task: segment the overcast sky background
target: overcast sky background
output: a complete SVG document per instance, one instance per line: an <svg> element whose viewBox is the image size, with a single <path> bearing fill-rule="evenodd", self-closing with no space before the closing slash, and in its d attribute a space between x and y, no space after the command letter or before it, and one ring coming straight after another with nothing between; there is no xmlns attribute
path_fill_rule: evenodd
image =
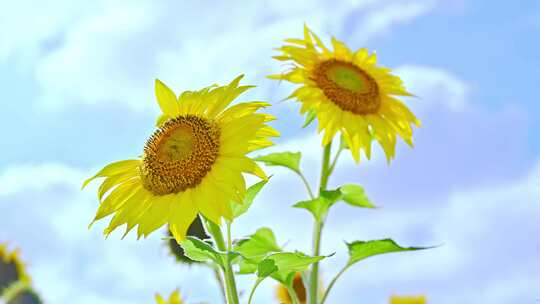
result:
<svg viewBox="0 0 540 304"><path fill-rule="evenodd" d="M81 181L109 162L139 156L147 136L152 133L158 109L153 96L153 80L158 77L178 92L232 80L237 74L246 73L245 82L259 86L242 99L268 100L275 105L269 110L280 118L274 125L284 135L270 151L299 150L305 154L301 164L315 186L320 158L320 141L313 128L302 130L296 102L278 102L288 95L293 86L264 79L265 75L282 71L284 67L269 58L284 38L300 36L305 21L327 42L332 34L355 49L366 46L378 52L380 62L402 76L408 89L421 98L406 100L424 124L415 134L416 149L410 149L400 142L395 161L388 167L379 148L370 162L355 166L349 156L343 158L330 182L331 187L353 182L363 184L374 202L382 208L375 211L356 209L340 204L331 211L323 236L323 253L338 253L323 264L322 275L327 283L348 258L342 241L391 237L403 245L445 245L433 250L374 257L354 266L335 287L328 303L384 304L391 294L426 294L431 304L533 304L540 300L540 219L540 104L538 100L539 69L540 2L532 0L515 2L480 0L223 1L221 5L210 1L8 1L0 0L0 127L2 139L0 157L0 240L21 248L36 287L48 304L152 303L155 291L166 295L179 286L191 304L205 300L219 304L219 292L208 269L175 265L161 241L161 232L137 243L133 234L120 242L120 231L104 241L101 232L107 221L86 229L98 205L94 187L81 193ZM271 227L288 249L310 252L311 218L304 210L288 208L306 196L300 182L283 169L267 169L274 177L262 192L250 212L233 227L235 236L251 234L260 226ZM266 281L257 292L254 303L276 303L273 294L274 282ZM251 278L240 279L240 290L251 288Z"/></svg>

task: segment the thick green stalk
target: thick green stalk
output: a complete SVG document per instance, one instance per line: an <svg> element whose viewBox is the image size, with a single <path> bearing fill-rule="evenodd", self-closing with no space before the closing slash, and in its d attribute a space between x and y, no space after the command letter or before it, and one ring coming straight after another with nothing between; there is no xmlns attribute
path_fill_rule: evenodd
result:
<svg viewBox="0 0 540 304"><path fill-rule="evenodd" d="M330 171L331 142L324 147L323 154L321 173L319 192L319 197L322 191L326 190ZM318 304L318 283L319 279L318 272L320 263L316 262L312 265L312 269L310 274L309 291L309 295L308 299L310 304ZM320 256L320 251L322 230L324 225L324 219L320 221L316 221L314 225L313 244L313 256Z"/></svg>
<svg viewBox="0 0 540 304"><path fill-rule="evenodd" d="M226 289L227 300L228 304L239 304L239 300L234 275L229 257L227 254L226 262L224 266L224 277L225 281ZM227 245L226 244L220 227L210 221L205 220L208 231L213 238L217 246L220 251L229 253L228 248L231 243L230 236L230 229L229 229Z"/></svg>

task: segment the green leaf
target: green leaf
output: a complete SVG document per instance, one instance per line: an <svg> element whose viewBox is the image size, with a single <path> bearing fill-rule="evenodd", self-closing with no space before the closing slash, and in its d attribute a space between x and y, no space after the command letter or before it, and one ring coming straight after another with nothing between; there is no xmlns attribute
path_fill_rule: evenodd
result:
<svg viewBox="0 0 540 304"><path fill-rule="evenodd" d="M268 254L281 251L281 249L277 244L275 237L271 229L267 228L260 228L252 235L239 241L235 246L234 251L240 254L243 258L237 261L240 267L238 274L249 274L257 272L257 264Z"/></svg>
<svg viewBox="0 0 540 304"><path fill-rule="evenodd" d="M269 166L280 166L288 168L292 170L297 173L300 173L300 166L301 152L292 153L294 152L280 152L278 153L272 153L267 155L261 156L254 158L255 161L263 162L265 164Z"/></svg>
<svg viewBox="0 0 540 304"><path fill-rule="evenodd" d="M272 260L277 269L272 275L273 278L279 281L284 284L289 284L296 272L301 272L306 270L311 264L319 261L325 258L324 256L309 256L303 253L299 252L281 252L272 254L265 258L261 263L262 263L266 260Z"/></svg>
<svg viewBox="0 0 540 304"><path fill-rule="evenodd" d="M258 264L256 261L243 258L238 263L239 267L238 274L252 274L257 272L258 268Z"/></svg>
<svg viewBox="0 0 540 304"><path fill-rule="evenodd" d="M269 180L263 180L253 185L247 189L242 203L235 202L231 202L231 206L234 218L238 218L238 217L246 212L252 204L256 196L268 181Z"/></svg>
<svg viewBox="0 0 540 304"><path fill-rule="evenodd" d="M207 243L195 237L188 236L185 240L180 243L184 251L185 256L195 261L201 262L205 262L212 261L223 267L224 265L224 258L225 254L219 252Z"/></svg>
<svg viewBox="0 0 540 304"><path fill-rule="evenodd" d="M316 111L313 109L311 109L307 112L305 121L302 127L302 128L306 128L308 126L313 122L316 117Z"/></svg>
<svg viewBox="0 0 540 304"><path fill-rule="evenodd" d="M348 247L349 253L349 260L348 265L351 265L372 256L394 252L408 251L412 251L429 249L434 247L401 247L391 239L381 239L383 240L361 241L355 241L351 243L346 243Z"/></svg>
<svg viewBox="0 0 540 304"><path fill-rule="evenodd" d="M278 267L276 265L274 260L270 259L265 259L258 264L257 269L257 276L260 278L265 278L269 276L278 271Z"/></svg>
<svg viewBox="0 0 540 304"><path fill-rule="evenodd" d="M341 193L338 188L338 190L321 191L321 196L312 200L303 201L296 203L293 207L306 209L313 215L316 221L321 222L325 217L328 212L329 208L342 197Z"/></svg>
<svg viewBox="0 0 540 304"><path fill-rule="evenodd" d="M342 200L350 205L359 207L370 208L377 208L374 204L373 205L365 193L364 188L358 185L352 184L348 184L340 187L339 189L342 195Z"/></svg>
<svg viewBox="0 0 540 304"><path fill-rule="evenodd" d="M277 245L276 240L274 234L271 229L267 228L260 228L252 235L247 238L242 240L238 242L234 249L235 252L237 252L246 258L251 259L258 261L262 259L266 255L269 253L281 251L281 248Z"/></svg>

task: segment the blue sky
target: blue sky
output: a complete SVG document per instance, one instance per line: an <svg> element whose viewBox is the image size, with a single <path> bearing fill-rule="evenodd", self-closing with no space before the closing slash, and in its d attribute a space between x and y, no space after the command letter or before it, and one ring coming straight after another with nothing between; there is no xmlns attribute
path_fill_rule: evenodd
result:
<svg viewBox="0 0 540 304"><path fill-rule="evenodd" d="M354 267L337 283L329 303L384 303L391 293L416 294L425 293L433 304L477 303L496 304L533 303L539 298L540 273L538 232L540 228L540 154L538 86L540 17L540 2L529 0L514 4L504 1L431 0L265 1L260 3L235 1L217 5L205 0L182 5L172 1L154 3L138 1L94 2L55 0L36 3L29 1L0 2L0 60L2 153L0 159L0 240L21 248L38 290L49 303L151 303L154 292L168 293L179 286L191 302L206 300L216 304L219 298L212 276L205 268L175 266L157 234L137 243L132 236L121 242L119 233L106 240L100 235L105 222L86 230L98 202L92 190L79 191L81 181L107 162L139 155L146 138L151 132L158 109L153 98L153 79L159 78L178 91L226 82L245 72L245 82L258 85L242 99L263 99L275 104L270 110L280 118L274 125L284 135L270 151L302 150L304 171L316 180L320 140L311 128L302 131L297 103L280 101L293 87L263 78L283 68L269 59L283 38L300 36L305 21L327 42L332 34L353 48L366 47L377 51L380 62L402 77L409 89L421 98L405 100L424 123L415 135L415 150L398 144L397 159L388 167L378 150L371 162L357 166L347 157L340 163L330 185L355 182L364 185L372 200L383 207L377 211L355 210L339 205L330 215L323 240L323 252L338 252L322 268L327 282L347 258L341 241L390 237L405 245L445 244L440 248L424 252L381 256ZM282 244L289 241L288 248L309 251L309 231L298 231L295 227L312 227L307 213L287 207L306 197L299 182L283 170L268 168L274 176L248 215L238 221L234 232L238 237L252 233L261 225L273 228ZM255 303L273 303L273 282L265 282L257 294ZM286 198L280 194L294 186L300 189ZM250 278L240 279L241 289L249 288Z"/></svg>

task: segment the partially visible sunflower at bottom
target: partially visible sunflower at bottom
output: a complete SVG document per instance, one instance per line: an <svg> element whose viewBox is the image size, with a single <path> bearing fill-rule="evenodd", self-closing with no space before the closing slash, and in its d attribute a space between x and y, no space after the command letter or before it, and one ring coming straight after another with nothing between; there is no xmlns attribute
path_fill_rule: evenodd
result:
<svg viewBox="0 0 540 304"><path fill-rule="evenodd" d="M393 295L390 299L390 304L426 304L427 302L426 297L422 295L423 296L397 296Z"/></svg>
<svg viewBox="0 0 540 304"><path fill-rule="evenodd" d="M307 294L305 286L302 279L301 273L296 273L293 282L293 288L301 304L307 304ZM293 304L292 300L286 287L281 284L276 287L276 296L280 304Z"/></svg>
<svg viewBox="0 0 540 304"><path fill-rule="evenodd" d="M42 302L40 298L34 290L32 289L30 276L26 273L25 265L20 258L18 250L9 251L6 243L0 243L0 299L6 301L7 304L41 304Z"/></svg>
<svg viewBox="0 0 540 304"><path fill-rule="evenodd" d="M157 294L155 295L156 304L184 304L184 302L181 297L179 290L177 289L171 294L168 300L165 300L161 295Z"/></svg>
<svg viewBox="0 0 540 304"><path fill-rule="evenodd" d="M174 238L179 242L185 239L188 228L199 213L212 222L219 224L222 218L232 219L231 202L242 202L246 189L243 173L248 173L267 180L266 175L256 163L245 154L273 145L269 138L279 136L278 132L265 123L275 119L270 115L255 112L270 105L264 102L246 102L229 106L233 100L252 86L239 86L241 75L225 86L212 86L196 91L187 91L177 97L174 92L157 79L155 89L157 100L162 113L157 120L157 129L147 141L141 158L120 161L109 164L91 178L84 182L83 187L96 178L105 177L98 190L98 197L101 203L93 222L115 213L104 233L108 235L120 225L127 224L124 236L137 225L137 237L146 236L167 223Z"/></svg>
<svg viewBox="0 0 540 304"><path fill-rule="evenodd" d="M15 283L18 282L30 283L30 278L26 272L24 263L20 259L18 250L9 251L6 243L0 243L0 296L3 292L3 291Z"/></svg>
<svg viewBox="0 0 540 304"><path fill-rule="evenodd" d="M315 34L305 26L303 39L285 39L288 44L279 48L281 55L272 57L279 61L291 61L293 67L283 74L269 75L271 79L284 80L301 85L288 98L295 98L301 102L301 114L307 114L318 119L318 132L324 131L322 145L326 146L338 132L342 134L356 162L360 162L360 151L363 150L367 158L371 158L371 144L374 139L381 145L389 162L395 155L396 138L398 134L408 144L412 146L413 125L420 127L420 122L410 110L395 96L413 96L405 88L401 79L391 73L389 68L378 66L376 53L369 53L367 49L363 48L353 52L342 42L332 37L333 51L329 50Z"/></svg>

